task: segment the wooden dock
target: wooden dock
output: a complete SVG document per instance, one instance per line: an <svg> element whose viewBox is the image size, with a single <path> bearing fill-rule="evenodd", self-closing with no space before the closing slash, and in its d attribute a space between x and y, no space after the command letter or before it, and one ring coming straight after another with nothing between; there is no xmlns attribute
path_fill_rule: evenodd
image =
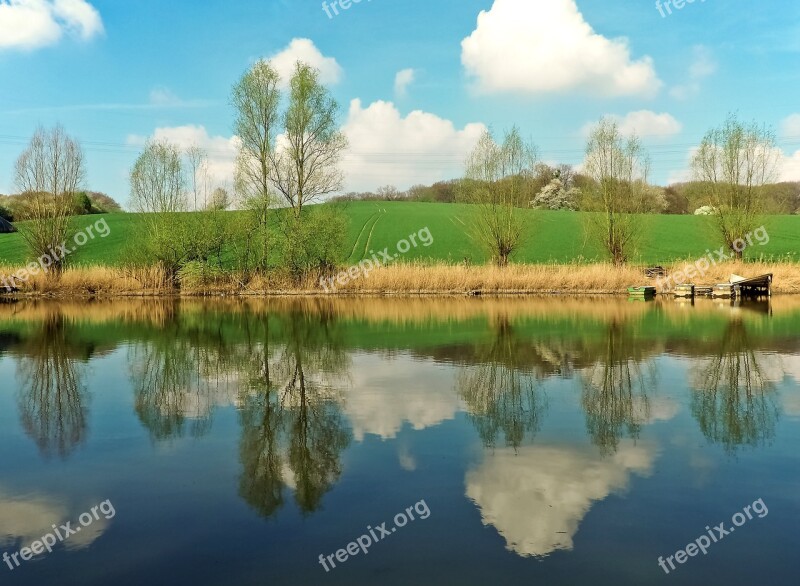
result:
<svg viewBox="0 0 800 586"><path fill-rule="evenodd" d="M773 273L750 278L746 278L736 275L731 275L729 282L716 284L712 286L704 285L699 286L689 283L678 284L672 289L673 297L693 299L700 296L709 296L715 298L742 298L757 299L763 297L771 297L771 287L773 279Z"/></svg>

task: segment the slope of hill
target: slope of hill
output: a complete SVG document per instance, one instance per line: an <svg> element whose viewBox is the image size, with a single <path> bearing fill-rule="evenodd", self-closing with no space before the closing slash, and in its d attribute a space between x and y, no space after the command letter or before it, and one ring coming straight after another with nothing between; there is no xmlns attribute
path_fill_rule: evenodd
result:
<svg viewBox="0 0 800 586"><path fill-rule="evenodd" d="M394 252L398 241L427 227L433 238L433 244L428 247L419 246L410 250L403 259L438 262L482 264L489 259L469 234L469 223L477 208L465 205L451 204L393 202L351 202L341 207L351 220L347 236L345 264L355 262L387 247ZM606 260L601 249L585 237L586 214L578 212L537 211L529 210L530 228L526 241L515 258L516 262L538 263ZM689 216L642 216L643 236L635 261L648 264L668 263L675 260L700 258L707 250L719 247L707 225L708 218ZM73 255L72 261L80 265L118 265L123 260L126 245L145 236L138 231L142 217L136 214L113 214L102 216L83 216L75 219L79 227L88 226L104 216L111 230L109 237L93 239ZM771 240L766 246L757 245L746 251L746 258L772 260L800 256L800 216L768 216L763 219ZM26 261L25 247L20 234L0 234L0 265L20 266Z"/></svg>

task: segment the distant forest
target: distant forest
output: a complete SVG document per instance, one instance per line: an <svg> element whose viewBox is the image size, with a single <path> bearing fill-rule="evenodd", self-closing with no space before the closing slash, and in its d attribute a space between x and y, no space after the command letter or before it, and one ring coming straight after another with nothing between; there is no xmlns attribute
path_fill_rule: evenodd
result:
<svg viewBox="0 0 800 586"><path fill-rule="evenodd" d="M570 165L551 166L539 163L534 177L528 182L529 198L532 206L547 209L567 209L582 211L589 208L584 199L585 194L591 193L595 183L590 177L577 172ZM415 185L404 192L389 184L372 192L351 192L335 197L332 201L397 201L455 203L458 199L459 179L442 181L429 185ZM700 182L683 182L669 185L668 187L650 186L650 212L659 214L690 215L711 203L706 199L707 191ZM800 213L800 182L784 182L767 185L761 188L764 213L780 215ZM548 193L560 193L560 197L548 197Z"/></svg>

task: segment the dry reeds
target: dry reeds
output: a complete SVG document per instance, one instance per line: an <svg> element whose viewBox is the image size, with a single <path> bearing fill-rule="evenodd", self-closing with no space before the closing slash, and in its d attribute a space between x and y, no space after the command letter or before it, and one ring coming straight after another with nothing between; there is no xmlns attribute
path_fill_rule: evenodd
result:
<svg viewBox="0 0 800 586"><path fill-rule="evenodd" d="M505 268L438 264L398 264L380 268L337 287L331 295L459 295L478 293L489 295L520 294L624 294L627 287L635 285L659 285L658 281L645 277L643 267L628 266L618 267L611 264L576 264L512 265ZM326 295L319 282L309 278L298 284L285 276L255 277L246 280L240 275L217 275L209 282L184 282L180 290L174 289L162 271L155 267L133 270L102 267L73 267L65 270L59 280L47 275L39 275L20 285L19 294L64 296L189 295ZM696 284L713 284L727 281L732 273L748 276L774 273L773 293L800 293L800 263L752 263L730 262L712 267L706 276L694 280ZM0 278L14 273L16 268L0 269ZM683 264L677 263L667 271L682 270Z"/></svg>

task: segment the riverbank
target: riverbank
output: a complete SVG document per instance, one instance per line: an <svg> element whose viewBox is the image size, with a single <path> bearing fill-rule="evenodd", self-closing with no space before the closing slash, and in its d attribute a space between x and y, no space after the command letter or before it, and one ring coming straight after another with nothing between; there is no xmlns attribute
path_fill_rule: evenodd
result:
<svg viewBox="0 0 800 586"><path fill-rule="evenodd" d="M240 274L219 274L202 277L195 275L184 280L179 288L170 287L162 273L155 268L134 271L107 267L69 267L59 279L40 274L19 285L19 290L10 292L0 287L0 295L78 297L169 296L269 296L292 295L328 296L435 295L467 295L474 294L495 295L562 294L625 295L629 286L646 285L656 286L660 293L670 292L662 283L645 275L645 267L634 266L616 267L610 264L599 263L586 265L539 264L535 265L513 265L503 269L492 266L397 264L379 268L366 275L359 274L325 288L321 282L309 279L299 284L293 284L290 279L278 276L267 278L257 276L245 281ZM694 279L695 285L726 282L732 273L749 277L769 273L774 275L773 294L800 294L800 263L756 263L726 262L711 268L704 277ZM685 262L666 267L668 276L682 269ZM15 267L0 268L0 279L17 271Z"/></svg>

